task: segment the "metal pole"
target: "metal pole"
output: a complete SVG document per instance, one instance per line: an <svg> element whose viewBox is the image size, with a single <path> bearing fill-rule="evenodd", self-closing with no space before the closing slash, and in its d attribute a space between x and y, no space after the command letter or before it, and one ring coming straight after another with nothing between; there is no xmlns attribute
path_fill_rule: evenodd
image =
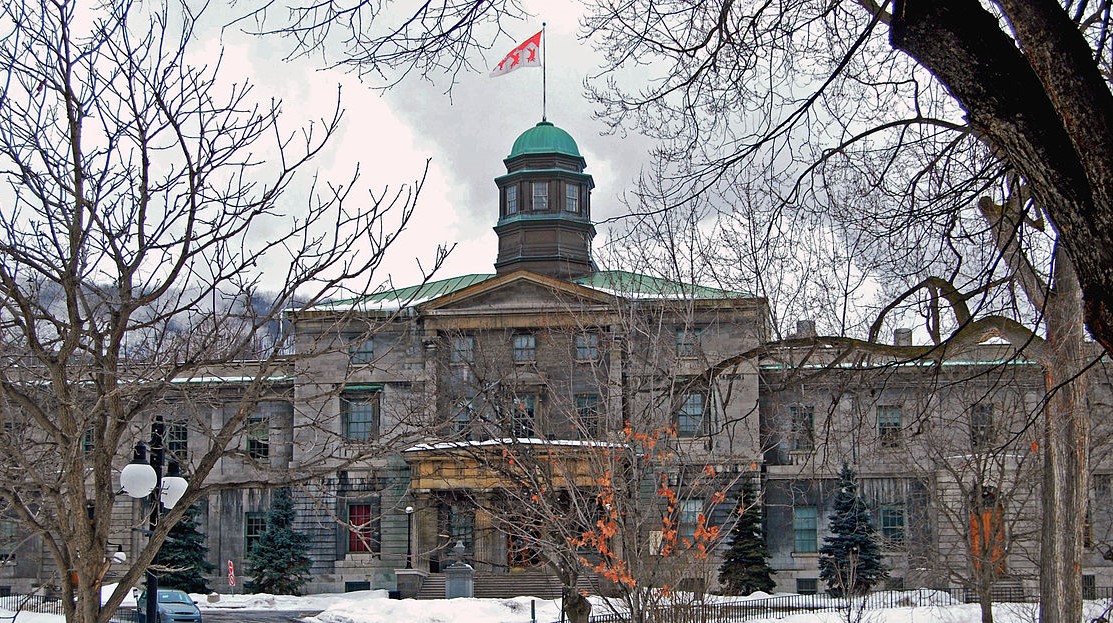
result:
<svg viewBox="0 0 1113 623"><path fill-rule="evenodd" d="M547 117L547 48L547 36L545 33L546 23L543 21L542 28L542 58L543 80L543 110L542 121L546 121Z"/></svg>
<svg viewBox="0 0 1113 623"><path fill-rule="evenodd" d="M151 507L149 525L152 539L157 527L161 509L162 471L164 456L164 449L163 445L165 428L162 416L158 415L152 422L150 464L155 471L156 479L155 487L151 494ZM146 569L146 584L147 594L145 618L146 623L156 623L158 608L158 578L152 569L158 559L158 551Z"/></svg>
<svg viewBox="0 0 1113 623"><path fill-rule="evenodd" d="M412 534L413 512L413 508L408 506L406 510L407 514L407 546L406 569L412 569Z"/></svg>

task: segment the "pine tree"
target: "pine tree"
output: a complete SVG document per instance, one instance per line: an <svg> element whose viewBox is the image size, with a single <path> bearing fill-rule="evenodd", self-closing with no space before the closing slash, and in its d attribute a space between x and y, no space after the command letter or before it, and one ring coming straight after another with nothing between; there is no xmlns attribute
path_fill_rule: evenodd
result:
<svg viewBox="0 0 1113 623"><path fill-rule="evenodd" d="M768 555L762 531L762 516L753 485L746 487L740 507L740 516L732 531L731 542L719 571L719 581L726 593L736 595L747 595L757 591L772 592L775 586L772 576L775 572L768 564Z"/></svg>
<svg viewBox="0 0 1113 623"><path fill-rule="evenodd" d="M866 593L876 584L887 577L887 571L883 566L877 533L867 508L858 492L856 473L845 462L838 477L833 513L829 523L830 536L824 538L824 544L820 549L819 565L820 576L825 582L831 595L839 597L849 594L861 595Z"/></svg>
<svg viewBox="0 0 1113 623"><path fill-rule="evenodd" d="M160 586L179 589L191 593L206 593L210 591L205 574L213 572L216 566L207 559L208 550L205 544L205 535L198 530L197 516L200 512L200 507L195 505L190 507L180 521L170 529L167 539L161 548L158 557L158 565L170 570L160 575Z"/></svg>
<svg viewBox="0 0 1113 623"><path fill-rule="evenodd" d="M248 553L247 558L253 579L245 583L245 589L251 593L296 594L309 578L311 561L307 554L308 537L304 534L293 530L295 511L290 490L283 488L276 491L272 505L267 517L267 527Z"/></svg>

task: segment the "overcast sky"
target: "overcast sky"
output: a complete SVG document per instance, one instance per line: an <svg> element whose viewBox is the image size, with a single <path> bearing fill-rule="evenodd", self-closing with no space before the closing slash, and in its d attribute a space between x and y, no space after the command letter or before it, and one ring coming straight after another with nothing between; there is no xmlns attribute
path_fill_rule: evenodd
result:
<svg viewBox="0 0 1113 623"><path fill-rule="evenodd" d="M486 71L462 76L449 97L444 86L413 78L383 94L340 70L322 70L311 61L283 62L286 42L225 32L221 39L213 35L205 41L209 55L223 47L222 76L249 77L257 84L257 95L282 99L291 117L308 119L328 115L340 84L346 119L340 136L317 164L325 175L342 180L358 160L364 186L395 188L418 177L426 159L431 159L430 172L415 215L403 237L391 251L382 279L390 275L395 285L405 285L418 279L417 260L427 264L439 244L457 245L440 277L493 271L496 250L497 191L492 179L506 172L503 162L517 136L541 120L541 68L526 68L492 79ZM548 119L574 136L597 185L593 193L593 217L596 221L615 215L620 209L618 198L647 161L648 142L639 138L603 135L606 126L592 118L592 107L583 94L583 82L596 65L591 47L576 38L580 5L573 0L545 0L524 3L538 16L530 21L506 26L517 41L503 40L485 63L491 67L515 45L541 29L541 21L547 22Z"/></svg>

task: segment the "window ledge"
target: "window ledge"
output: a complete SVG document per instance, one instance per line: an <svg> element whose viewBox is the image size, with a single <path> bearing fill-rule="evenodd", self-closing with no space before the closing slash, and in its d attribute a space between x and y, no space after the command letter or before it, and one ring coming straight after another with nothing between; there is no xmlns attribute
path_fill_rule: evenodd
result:
<svg viewBox="0 0 1113 623"><path fill-rule="evenodd" d="M818 551L814 552L792 552L791 556L794 558L803 558L810 559L819 557L819 552Z"/></svg>

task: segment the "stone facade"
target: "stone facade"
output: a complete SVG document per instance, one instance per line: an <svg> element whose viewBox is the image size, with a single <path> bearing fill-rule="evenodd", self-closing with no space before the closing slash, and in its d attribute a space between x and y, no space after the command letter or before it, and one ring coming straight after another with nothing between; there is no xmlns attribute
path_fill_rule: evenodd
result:
<svg viewBox="0 0 1113 623"><path fill-rule="evenodd" d="M766 536L779 590L819 590L816 551L827 532L835 474L844 461L854 467L882 535L893 586L963 587L970 584L972 530L988 552L1002 584L1033 589L1038 557L1039 435L1044 392L1042 370L1002 346L984 346L933 364L875 356L838 362L821 349L770 345L766 302L757 297L621 272L598 272L591 259L590 178L570 136L550 126L538 128L507 160L508 175L499 178L499 256L496 274L461 277L301 309L289 315L293 338L289 368L258 396L244 396L245 370L216 373L208 383L184 382L175 390L182 458L189 463L189 441L218 429L236 409L251 409L247 425L209 477L216 490L201 504L211 558L220 571L213 584L222 588L227 560L246 576L245 550L261 530L271 495L263 482L296 478L297 528L309 535L314 577L307 591L413 588L451 562L453 545L464 543L465 560L483 574L545 569L542 545L515 529L514 520L529 516L530 496L557 494L562 504L592 506L603 474L598 457L624 454L622 466L646 461L627 494L633 509L645 516L623 547L655 566L641 577L674 586L713 588L725 538L711 541L709 558L684 557L679 572L665 564L671 531L675 549L704 525L729 533L743 484L761 484ZM1087 586L1113 586L1113 463L1109 458L1110 386L1101 368L1093 370L1094 466ZM0 587L20 592L54 575L32 540L0 570ZM143 524L142 506L120 503L112 538L135 551L133 526ZM522 495L524 470L506 468L513 457L547 460L545 479ZM578 519L605 517L597 507ZM558 140L550 154L543 141Z"/></svg>

